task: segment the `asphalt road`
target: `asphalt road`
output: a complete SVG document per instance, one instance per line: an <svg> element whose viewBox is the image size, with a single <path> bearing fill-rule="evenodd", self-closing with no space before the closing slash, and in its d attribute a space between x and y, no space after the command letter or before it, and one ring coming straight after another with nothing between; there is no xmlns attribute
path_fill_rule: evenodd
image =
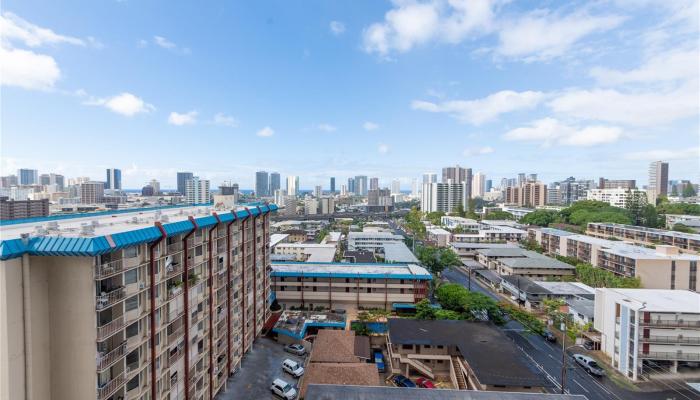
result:
<svg viewBox="0 0 700 400"><path fill-rule="evenodd" d="M575 353L585 353L584 348L576 346L567 350L567 364L565 389L567 393L584 395L590 400L628 400L656 399L695 400L700 399L699 395L679 381L667 383L667 391L645 392L631 391L620 387L606 377L597 378L589 374L576 364L571 355ZM561 393L562 350L561 343L549 343L539 335L530 333L517 321L510 321L500 328L510 337L523 353L526 359L530 360L549 380L552 384L551 393ZM449 269L444 271L442 276L448 281L469 287L469 281L466 273L455 269ZM482 293L497 300L501 300L498 296L483 286L472 276L471 283L471 290Z"/></svg>

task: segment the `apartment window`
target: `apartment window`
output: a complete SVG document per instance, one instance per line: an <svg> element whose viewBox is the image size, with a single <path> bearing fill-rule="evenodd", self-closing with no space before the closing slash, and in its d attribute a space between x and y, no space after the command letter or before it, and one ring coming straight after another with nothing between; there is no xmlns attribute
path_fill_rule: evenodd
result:
<svg viewBox="0 0 700 400"><path fill-rule="evenodd" d="M675 285L676 269L676 265L675 261L672 261L671 264L671 284L670 289L673 290L675 289Z"/></svg>
<svg viewBox="0 0 700 400"><path fill-rule="evenodd" d="M195 249L195 256L202 256L203 254L203 246L197 246Z"/></svg>
<svg viewBox="0 0 700 400"><path fill-rule="evenodd" d="M135 295L125 300L125 308L127 312L138 308L138 295Z"/></svg>
<svg viewBox="0 0 700 400"><path fill-rule="evenodd" d="M689 278L689 290L694 291L698 290L697 289L697 261L690 261Z"/></svg>
<svg viewBox="0 0 700 400"><path fill-rule="evenodd" d="M130 258L137 257L138 255L138 251L139 247L138 246L135 246L131 247L125 248L123 254L124 258Z"/></svg>
<svg viewBox="0 0 700 400"><path fill-rule="evenodd" d="M127 383L127 387L126 388L127 392L135 389L139 387L139 375L137 375Z"/></svg>
<svg viewBox="0 0 700 400"><path fill-rule="evenodd" d="M124 276L124 280L126 285L136 283L138 279L138 271L137 269L133 269L126 272L125 272Z"/></svg>
<svg viewBox="0 0 700 400"><path fill-rule="evenodd" d="M203 231L201 230L195 230L194 236L197 237L202 237L203 235Z"/></svg>
<svg viewBox="0 0 700 400"><path fill-rule="evenodd" d="M406 350L410 350L413 349L413 345L407 344L403 344L402 347L402 349Z"/></svg>
<svg viewBox="0 0 700 400"><path fill-rule="evenodd" d="M127 339L128 338L138 335L138 321L128 326L127 327L125 331Z"/></svg>

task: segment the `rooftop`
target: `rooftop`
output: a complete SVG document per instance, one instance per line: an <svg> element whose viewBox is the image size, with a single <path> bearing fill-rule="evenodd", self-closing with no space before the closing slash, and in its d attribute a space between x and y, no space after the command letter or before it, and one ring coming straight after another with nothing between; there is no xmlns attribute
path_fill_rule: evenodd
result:
<svg viewBox="0 0 700 400"><path fill-rule="evenodd" d="M338 384L310 384L306 390L305 400L401 400L409 399L414 400L586 400L586 396L580 395L503 392L478 391L468 390L444 390L390 387L384 386L345 386Z"/></svg>
<svg viewBox="0 0 700 400"><path fill-rule="evenodd" d="M498 261L510 268L517 269L524 268L522 269L535 268L540 269L544 268L549 269L558 269L575 270L574 266L546 256L541 255L538 253L526 250L524 253L525 257L519 258L516 257L512 258L504 258Z"/></svg>
<svg viewBox="0 0 700 400"><path fill-rule="evenodd" d="M594 300L590 299L571 299L566 301L567 305L571 308L577 312L582 314L587 317L592 319L595 314L595 304Z"/></svg>
<svg viewBox="0 0 700 400"><path fill-rule="evenodd" d="M403 236L394 234L390 232L348 232L348 240L359 238L386 238L390 239L403 240Z"/></svg>
<svg viewBox="0 0 700 400"><path fill-rule="evenodd" d="M553 294L560 295L589 297L592 299L595 293L595 288L589 286L578 282L567 282L545 281L535 281L535 283L541 287L546 289Z"/></svg>
<svg viewBox="0 0 700 400"><path fill-rule="evenodd" d="M418 264L419 261L407 246L404 242L391 242L383 244L384 257L387 262L410 263Z"/></svg>
<svg viewBox="0 0 700 400"><path fill-rule="evenodd" d="M488 257L524 257L524 250L518 247L511 246L507 247L485 248L476 251L476 253Z"/></svg>
<svg viewBox="0 0 700 400"><path fill-rule="evenodd" d="M275 233L270 235L270 247L274 247L277 244L281 242L289 237L289 234Z"/></svg>
<svg viewBox="0 0 700 400"><path fill-rule="evenodd" d="M498 249L509 248L513 249L514 248L518 249L518 246L513 244L499 243L481 243L459 242L451 242L450 245L452 248L459 249Z"/></svg>
<svg viewBox="0 0 700 400"><path fill-rule="evenodd" d="M663 235L672 236L678 238L682 238L696 240L700 240L700 234L678 232L662 229L653 228L638 226L621 224L611 223L589 223L592 224L614 228L618 228L636 231L641 231L649 233L653 233Z"/></svg>
<svg viewBox="0 0 700 400"><path fill-rule="evenodd" d="M470 366L480 383L488 385L523 386L543 387L548 385L547 381L540 375L530 363L524 360L512 341L501 331L489 323L448 320L422 320L389 318L389 334L390 342L394 344L411 344L455 346Z"/></svg>
<svg viewBox="0 0 700 400"><path fill-rule="evenodd" d="M644 306L644 311L687 313L693 313L700 314L700 293L684 290L654 289L639 289L597 288L596 293L600 291L611 292L623 297L623 301L630 303L635 303L636 307L631 305L632 308L640 309Z"/></svg>
<svg viewBox="0 0 700 400"><path fill-rule="evenodd" d="M271 275L280 277L287 276L325 277L342 278L353 278L360 277L379 278L390 277L396 279L405 279L428 280L432 279L430 273L424 268L415 264L394 264L372 263L368 264L354 263L325 263L299 262L291 263L273 262Z"/></svg>
<svg viewBox="0 0 700 400"><path fill-rule="evenodd" d="M346 321L345 315L341 314L323 312L301 311L293 311L287 310L283 312L273 328L274 333L283 334L300 339L304 337L309 326L326 327L345 327Z"/></svg>

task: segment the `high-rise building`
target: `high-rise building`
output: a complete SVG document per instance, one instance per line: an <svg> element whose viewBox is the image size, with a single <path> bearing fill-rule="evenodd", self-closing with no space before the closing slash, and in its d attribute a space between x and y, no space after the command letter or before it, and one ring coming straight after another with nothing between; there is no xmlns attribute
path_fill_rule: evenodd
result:
<svg viewBox="0 0 700 400"><path fill-rule="evenodd" d="M367 176L356 176L354 179L354 193L359 196L366 196L368 191L368 180Z"/></svg>
<svg viewBox="0 0 700 400"><path fill-rule="evenodd" d="M177 192L181 195L185 196L186 187L186 183L187 181L192 179L193 177L193 173L191 172L178 172L177 175Z"/></svg>
<svg viewBox="0 0 700 400"><path fill-rule="evenodd" d="M275 191L281 188L281 184L280 175L278 172L271 172L269 178L270 182L269 183L269 187L268 196L270 196L274 195Z"/></svg>
<svg viewBox="0 0 700 400"><path fill-rule="evenodd" d="M153 189L153 195L159 195L161 190L160 189L160 183L158 180L154 179L152 179L149 184Z"/></svg>
<svg viewBox="0 0 700 400"><path fill-rule="evenodd" d="M0 178L0 187L5 188L10 188L11 186L15 186L19 183L17 175L7 175L9 176L4 176Z"/></svg>
<svg viewBox="0 0 700 400"><path fill-rule="evenodd" d="M297 176L288 176L287 179L286 183L286 187L287 195L296 197L299 193L299 177Z"/></svg>
<svg viewBox="0 0 700 400"><path fill-rule="evenodd" d="M88 181L80 184L79 189L80 204L95 204L102 203L104 198L104 192L105 182Z"/></svg>
<svg viewBox="0 0 700 400"><path fill-rule="evenodd" d="M39 177L39 184L43 186L50 186L54 185L55 191L63 191L64 187L64 179L63 175L54 174L53 172L49 174L41 174Z"/></svg>
<svg viewBox="0 0 700 400"><path fill-rule="evenodd" d="M285 191L281 189L278 189L273 193L274 197L274 203L280 205L280 206L284 205L285 201L285 197L286 195Z"/></svg>
<svg viewBox="0 0 700 400"><path fill-rule="evenodd" d="M295 195L288 195L284 196L284 207L285 205L284 215L290 216L294 216L297 215L297 199Z"/></svg>
<svg viewBox="0 0 700 400"><path fill-rule="evenodd" d="M526 181L526 174L524 173L519 173L518 176L517 181L517 185L519 186L523 185Z"/></svg>
<svg viewBox="0 0 700 400"><path fill-rule="evenodd" d="M19 181L19 185L30 185L39 184L38 174L38 170L32 169L19 169L17 174Z"/></svg>
<svg viewBox="0 0 700 400"><path fill-rule="evenodd" d="M506 188L505 200L506 204L532 208L547 205L547 186L540 182L527 182L520 186L510 186Z"/></svg>
<svg viewBox="0 0 700 400"><path fill-rule="evenodd" d="M655 199L662 195L668 195L668 178L669 166L667 162L659 161L653 161L649 167L649 180L648 191L650 194L650 199Z"/></svg>
<svg viewBox="0 0 700 400"><path fill-rule="evenodd" d="M50 175L48 174L43 174L39 175L39 184L43 186L46 186L50 184Z"/></svg>
<svg viewBox="0 0 700 400"><path fill-rule="evenodd" d="M121 175L121 169L109 168L106 171L106 180L104 186L105 190L122 190Z"/></svg>
<svg viewBox="0 0 700 400"><path fill-rule="evenodd" d="M0 396L4 399L123 399L140 398L157 399L212 398L223 391L229 377L239 371L242 360L260 335L269 316L270 294L269 212L276 210L275 206L250 207L250 213L243 209L219 212L216 219L208 207L191 207L166 210L139 210L118 215L97 215L90 218L95 224L85 223L85 217L79 215L34 223L22 223L14 233L3 232L0 287L3 323L0 327L3 343ZM41 231L44 239L23 244L20 232Z"/></svg>
<svg viewBox="0 0 700 400"><path fill-rule="evenodd" d="M433 183L437 183L437 174L435 173L424 173L422 176L422 184Z"/></svg>
<svg viewBox="0 0 700 400"><path fill-rule="evenodd" d="M489 179L487 180L486 181L485 188L485 192L490 192L493 187L493 181Z"/></svg>
<svg viewBox="0 0 700 400"><path fill-rule="evenodd" d="M320 213L325 215L328 214L333 214L335 210L335 199L332 197L325 197L320 199Z"/></svg>
<svg viewBox="0 0 700 400"><path fill-rule="evenodd" d="M468 203L470 196L470 185L465 182L455 183L450 180L446 183L431 183L423 185L421 199L421 211L426 212L434 212L439 211L447 213L453 212L461 204L464 210L468 210Z"/></svg>
<svg viewBox="0 0 700 400"><path fill-rule="evenodd" d="M316 198L312 198L308 197L304 199L304 214L307 215L314 215L318 213L319 203L318 199Z"/></svg>
<svg viewBox="0 0 700 400"><path fill-rule="evenodd" d="M593 180L578 180L572 176L563 181L551 183L548 188L547 203L554 205L569 205L581 200L585 200L587 197L587 191L594 188L595 185Z"/></svg>
<svg viewBox="0 0 700 400"><path fill-rule="evenodd" d="M153 186L150 184L146 184L148 185L143 186L141 191L141 195L144 196L151 196L155 195Z"/></svg>
<svg viewBox="0 0 700 400"><path fill-rule="evenodd" d="M229 181L224 181L219 187L219 194L226 196L233 196L236 204L239 202L240 194L239 185L236 183L232 183Z"/></svg>
<svg viewBox="0 0 700 400"><path fill-rule="evenodd" d="M347 191L354 194L355 190L355 179L351 177L352 178L348 178L348 180Z"/></svg>
<svg viewBox="0 0 700 400"><path fill-rule="evenodd" d="M608 179L601 177L599 178L598 187L600 189L618 189L616 188L625 189L636 189L636 180L630 180Z"/></svg>
<svg viewBox="0 0 700 400"><path fill-rule="evenodd" d="M400 180L396 179L392 181L391 189L391 193L394 194L399 194L401 193L400 184L401 183Z"/></svg>
<svg viewBox="0 0 700 400"><path fill-rule="evenodd" d="M368 201L367 212L388 212L393 211L394 205L393 198L389 189L372 189L368 191Z"/></svg>
<svg viewBox="0 0 700 400"><path fill-rule="evenodd" d="M195 176L186 182L185 195L186 202L189 204L205 204L210 202L210 180L203 180L198 177L199 176Z"/></svg>
<svg viewBox="0 0 700 400"><path fill-rule="evenodd" d="M413 178L411 184L411 195L417 197L419 192L419 185L418 187L417 179Z"/></svg>
<svg viewBox="0 0 700 400"><path fill-rule="evenodd" d="M535 173L533 174L529 174L527 177L527 181L530 182L537 182L537 174Z"/></svg>
<svg viewBox="0 0 700 400"><path fill-rule="evenodd" d="M374 178L370 178L369 186L369 190L375 190L379 189L379 178L373 177Z"/></svg>
<svg viewBox="0 0 700 400"><path fill-rule="evenodd" d="M472 184L471 197L476 198L478 197L483 198L485 190L485 176L482 172L478 172L472 176Z"/></svg>
<svg viewBox="0 0 700 400"><path fill-rule="evenodd" d="M330 192L331 194L335 194L335 177L331 177L330 180Z"/></svg>
<svg viewBox="0 0 700 400"><path fill-rule="evenodd" d="M257 171L256 174L255 189L255 193L257 197L263 197L268 196L269 184L269 177L268 172L264 171Z"/></svg>
<svg viewBox="0 0 700 400"><path fill-rule="evenodd" d="M5 197L0 197L0 220L10 220L39 217L45 217L49 215L49 200L46 198L39 200L10 200Z"/></svg>
<svg viewBox="0 0 700 400"><path fill-rule="evenodd" d="M472 172L470 168L463 168L458 165L454 167L446 167L442 169L442 183L448 183L448 181L452 181L454 183L459 183L466 182L471 184Z"/></svg>
<svg viewBox="0 0 700 400"><path fill-rule="evenodd" d="M320 199L322 194L322 186L320 185L316 185L314 189L314 196L316 199Z"/></svg>

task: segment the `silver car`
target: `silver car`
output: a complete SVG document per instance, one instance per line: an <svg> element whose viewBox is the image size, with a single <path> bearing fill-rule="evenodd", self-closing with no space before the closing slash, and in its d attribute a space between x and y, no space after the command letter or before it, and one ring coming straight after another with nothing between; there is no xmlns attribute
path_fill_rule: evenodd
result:
<svg viewBox="0 0 700 400"><path fill-rule="evenodd" d="M299 355L297 356L302 356L306 354L306 351L303 345L299 344L291 344L286 346L285 346L284 350L292 354Z"/></svg>
<svg viewBox="0 0 700 400"><path fill-rule="evenodd" d="M586 356L582 354L574 354L573 357L577 363L585 369L588 373L592 375L601 377L605 375L604 370L599 366L595 360L590 357Z"/></svg>

